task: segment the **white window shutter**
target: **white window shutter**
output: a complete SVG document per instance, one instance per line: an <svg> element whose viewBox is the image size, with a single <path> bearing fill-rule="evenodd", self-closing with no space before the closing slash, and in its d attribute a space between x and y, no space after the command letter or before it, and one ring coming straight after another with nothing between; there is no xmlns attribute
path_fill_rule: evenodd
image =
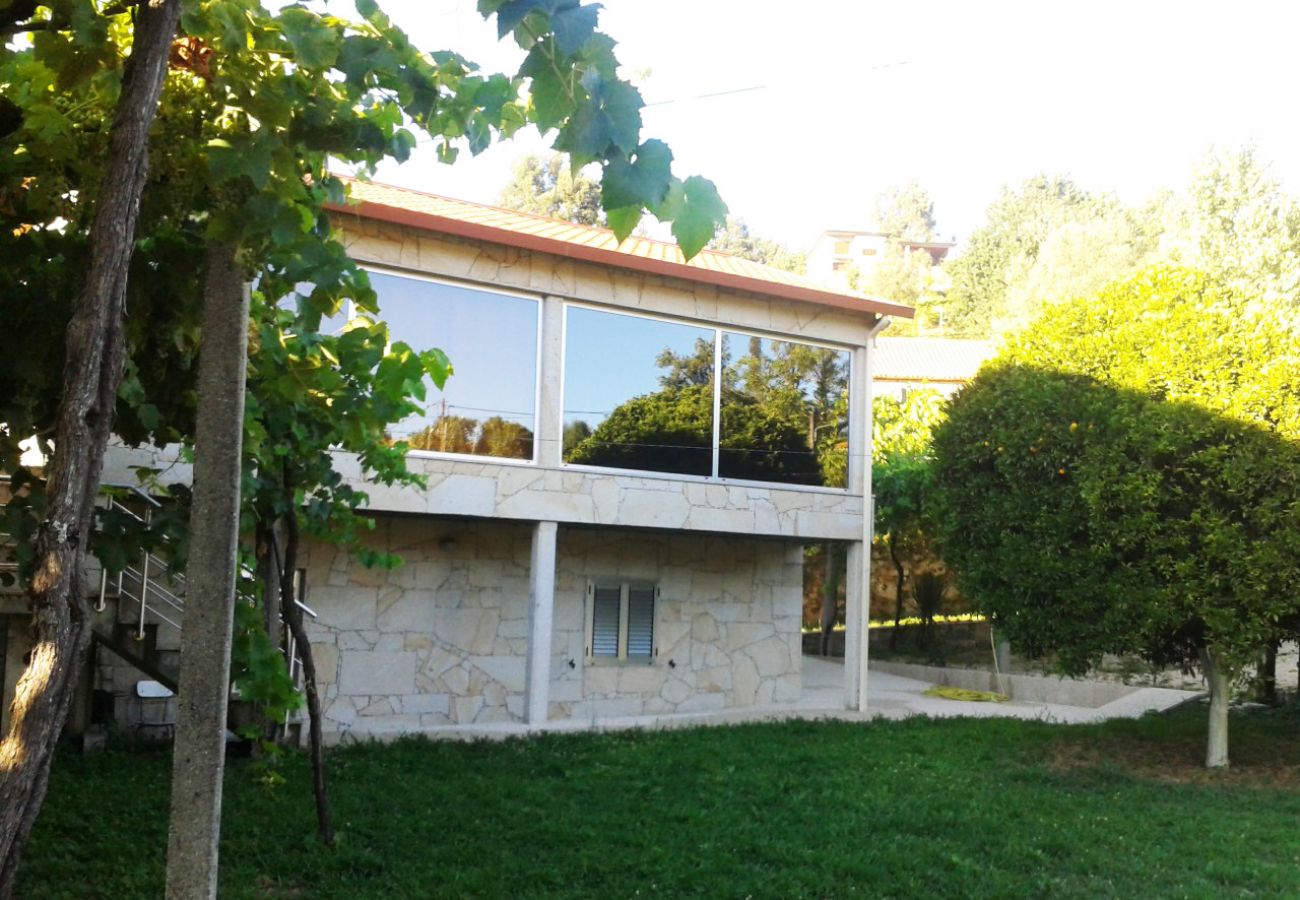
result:
<svg viewBox="0 0 1300 900"><path fill-rule="evenodd" d="M628 594L628 618L626 655L630 658L648 658L653 656L655 595L655 589L651 587L630 587Z"/></svg>
<svg viewBox="0 0 1300 900"><path fill-rule="evenodd" d="M617 658L619 654L619 639L621 592L619 586L607 587L596 586L593 593L593 604L591 646L591 656L596 657L608 657Z"/></svg>

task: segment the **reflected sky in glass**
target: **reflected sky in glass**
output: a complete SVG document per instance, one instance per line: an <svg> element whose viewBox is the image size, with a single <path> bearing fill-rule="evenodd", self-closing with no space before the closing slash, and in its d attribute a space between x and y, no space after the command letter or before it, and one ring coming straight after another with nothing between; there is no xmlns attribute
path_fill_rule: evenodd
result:
<svg viewBox="0 0 1300 900"><path fill-rule="evenodd" d="M689 356L695 352L697 340L702 339L713 345L714 329L570 306L567 310L564 386L564 424L583 420L594 429L618 406L631 398L661 390L660 377L668 371L655 362L665 348L678 356Z"/></svg>
<svg viewBox="0 0 1300 900"><path fill-rule="evenodd" d="M567 310L564 386L564 460L575 464L704 476L712 474L713 384L714 329L570 306ZM666 354L682 359L686 376L666 379L674 370L670 360L659 361Z"/></svg>
<svg viewBox="0 0 1300 900"><path fill-rule="evenodd" d="M496 417L520 424L530 432L534 429L536 389L538 302L529 299L371 270L369 279L377 294L381 319L388 324L391 339L403 341L419 352L434 347L442 349L452 362L453 372L442 392L427 381L426 414L407 418L390 430L393 438L405 438L435 423L442 414L481 421Z"/></svg>

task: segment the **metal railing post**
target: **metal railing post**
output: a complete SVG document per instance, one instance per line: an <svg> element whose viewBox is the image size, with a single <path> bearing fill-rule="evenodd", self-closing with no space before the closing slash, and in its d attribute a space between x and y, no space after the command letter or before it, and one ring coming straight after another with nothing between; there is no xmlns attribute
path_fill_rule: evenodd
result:
<svg viewBox="0 0 1300 900"><path fill-rule="evenodd" d="M136 640L143 640L145 636L145 625L147 605L150 554L146 550L143 554L140 583L139 610L139 618L137 632L135 636Z"/></svg>

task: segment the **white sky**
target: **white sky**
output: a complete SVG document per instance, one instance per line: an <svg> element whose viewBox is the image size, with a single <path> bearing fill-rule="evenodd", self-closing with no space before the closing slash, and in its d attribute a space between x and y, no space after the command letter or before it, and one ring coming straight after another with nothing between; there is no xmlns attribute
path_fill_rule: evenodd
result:
<svg viewBox="0 0 1300 900"><path fill-rule="evenodd" d="M932 193L941 235L965 238L1002 186L1041 172L1070 174L1084 187L1138 202L1159 187L1180 188L1209 146L1254 143L1292 190L1300 181L1300 128L1295 99L1300 2L1121 1L888 3L845 0L605 0L600 27L617 40L624 73L635 77L648 104L643 134L670 143L678 175L701 174L714 179L726 203L757 232L804 250L824 228L868 228L874 195L913 176ZM521 55L511 40L499 44L471 0L387 0L382 5L424 50L453 49L490 71L515 72ZM447 168L425 151L404 166L382 169L380 180L481 202L494 202L517 156L546 148L534 133ZM702 100L700 94L755 89Z"/></svg>

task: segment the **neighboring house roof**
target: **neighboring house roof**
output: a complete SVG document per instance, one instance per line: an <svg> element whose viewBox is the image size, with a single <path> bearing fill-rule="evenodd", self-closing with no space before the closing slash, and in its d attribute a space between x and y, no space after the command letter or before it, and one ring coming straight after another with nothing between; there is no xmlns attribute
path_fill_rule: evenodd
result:
<svg viewBox="0 0 1300 900"><path fill-rule="evenodd" d="M828 230L822 233L822 237L839 238L861 236L879 237L888 239L893 236L889 233L878 231L852 230ZM955 242L934 240L928 241L902 239L898 242L917 249L942 249L946 250L956 246Z"/></svg>
<svg viewBox="0 0 1300 900"><path fill-rule="evenodd" d="M332 208L341 213L581 260L778 298L833 307L854 312L911 318L914 310L904 305L855 294L830 290L809 278L716 251L704 250L687 263L676 244L633 236L619 243L610 230L369 182L349 180L352 204Z"/></svg>
<svg viewBox="0 0 1300 900"><path fill-rule="evenodd" d="M931 338L881 337L876 341L872 379L880 381L894 381L956 383L965 383L973 377L982 363L994 355L996 347L992 341Z"/></svg>

